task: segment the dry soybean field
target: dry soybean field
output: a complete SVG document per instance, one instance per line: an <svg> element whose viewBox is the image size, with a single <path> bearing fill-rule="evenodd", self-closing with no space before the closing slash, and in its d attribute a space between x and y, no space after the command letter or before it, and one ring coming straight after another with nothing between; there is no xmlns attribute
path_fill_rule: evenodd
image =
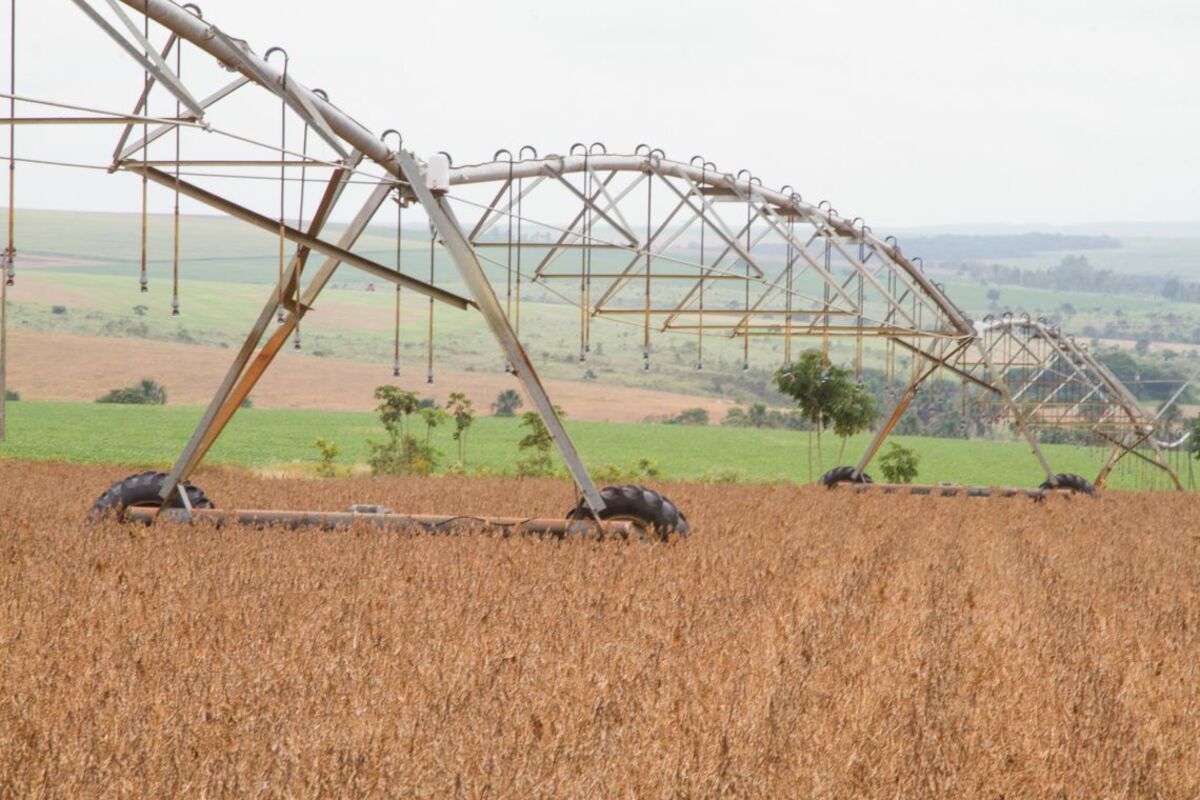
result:
<svg viewBox="0 0 1200 800"><path fill-rule="evenodd" d="M786 486L673 484L662 488L690 514L694 535L668 544L389 534L362 530L323 533L82 524L87 506L127 469L0 462L0 795L6 797L232 796L543 797L1200 797L1200 505L1193 495L1111 493L1101 498L981 499L850 495ZM220 506L343 509L352 502L382 502L400 510L560 515L573 501L566 482L495 479L287 480L208 470L196 479Z"/></svg>

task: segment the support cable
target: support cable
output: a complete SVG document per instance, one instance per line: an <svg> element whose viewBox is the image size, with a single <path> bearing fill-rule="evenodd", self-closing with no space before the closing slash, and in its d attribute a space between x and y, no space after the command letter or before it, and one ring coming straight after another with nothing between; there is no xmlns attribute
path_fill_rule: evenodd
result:
<svg viewBox="0 0 1200 800"><path fill-rule="evenodd" d="M433 366L434 356L434 303L431 295L429 302L428 309L427 358L427 384L432 384L434 380ZM436 227L430 219L430 232L429 285L433 286L435 282L435 257Z"/></svg>
<svg viewBox="0 0 1200 800"><path fill-rule="evenodd" d="M293 346L295 350L301 350L301 321L302 317L301 308L301 281L304 264L304 259L299 258L301 246L297 245L295 260L296 264L294 310L296 321L293 338ZM306 179L308 138L310 125L305 120L302 135L302 151L305 155L301 167L299 202L297 221L297 229L304 229L304 214Z"/></svg>
<svg viewBox="0 0 1200 800"><path fill-rule="evenodd" d="M286 131L287 103L286 98L289 57L286 51L278 47L271 47L264 56L267 61L273 53L277 51L283 54L284 64L281 79L280 127L279 204L278 278L277 289L277 323L281 325L285 322L284 272L285 266L286 231L285 209L286 197Z"/></svg>
<svg viewBox="0 0 1200 800"><path fill-rule="evenodd" d="M148 292L147 258L148 242L148 188L149 180L147 175L143 172L141 184L141 239L139 288L141 293ZM149 111L151 82L149 69L147 67L144 71L144 91L146 99L144 110ZM143 36L148 44L149 36L148 3L144 9L144 17ZM148 141L148 123L143 122L143 140ZM143 159L148 159L148 143L142 154ZM152 56L148 48L146 52L147 60Z"/></svg>
<svg viewBox="0 0 1200 800"><path fill-rule="evenodd" d="M394 327L393 352L393 363L392 376L397 379L400 375L400 345L402 302L402 286L397 282L395 290ZM395 270L402 275L402 239L404 196L399 186L396 191L397 214ZM403 147L403 138L399 131L392 129L388 129L379 137L386 143L388 135L395 134L397 141L397 151Z"/></svg>
<svg viewBox="0 0 1200 800"><path fill-rule="evenodd" d="M402 301L402 286L397 282L395 295L393 366L393 377L400 377L400 344ZM402 223L403 203L398 191L397 202L396 258L396 271L402 274Z"/></svg>
<svg viewBox="0 0 1200 800"><path fill-rule="evenodd" d="M699 313L697 331L697 360L696 367L697 371L703 371L703 334L704 324L706 271L705 267L706 255L706 220L701 214L700 223L700 284L698 292L698 305ZM707 163L702 158L700 187L707 184ZM698 199L703 203L703 196Z"/></svg>
<svg viewBox="0 0 1200 800"><path fill-rule="evenodd" d="M174 130L175 136L174 196L173 215L173 244L171 316L180 316L179 281L180 237L180 168L179 163L181 159L181 128L177 125ZM182 59L183 41L179 40L176 47L176 74L182 82ZM175 117L180 118L182 110L181 102L177 96L175 106ZM146 141L147 127L143 124L143 136ZM144 151L143 158L148 160Z"/></svg>

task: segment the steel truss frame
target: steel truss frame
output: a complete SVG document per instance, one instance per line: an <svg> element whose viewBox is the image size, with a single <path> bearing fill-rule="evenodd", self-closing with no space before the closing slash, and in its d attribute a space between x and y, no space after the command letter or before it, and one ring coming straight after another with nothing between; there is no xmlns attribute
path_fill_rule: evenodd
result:
<svg viewBox="0 0 1200 800"><path fill-rule="evenodd" d="M394 150L316 90L308 89L285 64L283 70L193 12L169 0L103 0L126 32L99 15L91 0L72 0L149 75L132 114L74 119L79 125L102 120L125 123L110 170L126 171L171 189L294 243L296 249L171 473L162 494L167 501L191 474L342 263L461 309L478 309L556 444L587 505L598 514L605 506L510 322L511 303L502 306L482 263L509 268L516 252L517 276L544 285L556 280L580 281L583 325L596 316L642 317L647 369L650 361L650 331L741 338L747 365L752 337L784 337L788 350L794 337L821 337L827 351L831 337L857 337L860 361L863 337L877 337L910 353L912 377L855 469L863 472L925 380L946 370L995 397L1029 444L1051 484L1057 480L1032 431L1056 412L1059 424L1082 411L1062 408L1063 387L1047 396L1034 386L1060 371L1050 363L1066 353L1076 382L1092 388L1107 406L1092 428L1115 446L1111 464L1134 451L1154 428L1124 385L1083 350L1024 322L1018 325L974 324L894 241L877 238L860 219L847 220L826 204L810 205L788 187L772 191L747 172L726 173L697 157L684 164L644 145L624 156L577 145L569 155L500 160L449 168L448 183L401 145ZM206 113L248 83L269 91L338 155L337 162L321 162L280 150L278 159L149 160L146 147L181 126L208 125ZM313 167L332 168L323 197L306 231L290 226L178 177L182 166ZM356 254L352 249L378 209L394 194L401 205L420 204L469 292L465 298ZM198 101L167 62L168 54L186 43L214 58L237 78ZM369 164L382 171L370 196L336 243L322 234L350 179ZM553 189L564 220L541 224L554 238L523 239L520 224L539 224L520 212ZM163 86L190 114L156 120L145 111L153 86ZM169 34L159 51L121 9L123 5ZM704 306L721 286L742 287L743 303L736 309ZM1004 338L1020 344L1038 377L1028 380L1029 367L996 345ZM651 285L677 289L673 302L657 305L651 304ZM592 253L621 254L618 266L592 270ZM313 251L326 257L304 286L301 279ZM135 122L156 124L134 143L128 143ZM455 207L479 213L473 224L461 225ZM272 316L283 310L282 324L262 343ZM582 266L564 268L567 254L579 251ZM1046 350L1030 342L1041 337L1057 345ZM504 250L507 264L482 254ZM1156 450L1155 462L1179 482ZM640 286L640 306L625 295ZM470 200L473 186L486 193L481 201ZM592 298L591 280L604 281Z"/></svg>
<svg viewBox="0 0 1200 800"><path fill-rule="evenodd" d="M1112 448L1109 456L1093 482L1101 487L1116 464L1131 455L1162 471L1180 491L1184 485L1165 457L1161 443L1154 436L1160 425L1159 417L1148 412L1123 382L1082 343L1043 320L1007 314L999 319L986 319L978 325L978 357L968 352L957 360L956 367L967 374L979 373L989 362L1005 384L1012 388L1011 404L995 408L994 397L982 393L975 402L996 421L1027 425L1033 428L1073 429L1084 431ZM1138 452L1144 446L1149 454Z"/></svg>

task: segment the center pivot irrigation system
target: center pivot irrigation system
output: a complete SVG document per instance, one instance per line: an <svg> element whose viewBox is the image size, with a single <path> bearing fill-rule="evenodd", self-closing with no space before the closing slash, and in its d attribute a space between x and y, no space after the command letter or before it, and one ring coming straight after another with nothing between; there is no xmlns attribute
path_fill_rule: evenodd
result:
<svg viewBox="0 0 1200 800"><path fill-rule="evenodd" d="M1130 454L1180 482L1154 436L1160 427L1115 376L1069 336L1030 318L971 321L893 238L880 239L860 218L846 219L825 201L814 205L788 186L772 190L748 172L727 173L699 156L680 162L645 144L628 154L609 153L601 143L573 145L565 155L540 155L531 147L498 151L491 162L460 166L444 153L418 160L395 131L376 135L334 104L325 92L301 84L281 47L261 54L204 19L198 7L161 0L70 0L134 61L143 74L143 91L129 114L17 96L14 76L10 91L10 136L17 125L67 124L124 126L107 170L139 175L143 189L143 291L145 287L145 197L151 182L176 195L188 198L279 236L279 279L171 473L143 473L116 484L98 500L96 510L129 508L126 517L214 517L293 524L341 524L347 515L270 512L217 512L187 480L343 263L396 286L398 320L403 289L428 297L431 321L435 302L481 313L512 371L553 438L582 498L564 521L478 519L501 529L567 530L582 525L624 531L631 525L687 533L687 520L666 498L640 486L596 488L562 424L520 340L522 294L532 284L578 307L580 359L589 358L592 323L604 317L639 329L644 370L653 368L653 335L667 333L696 338L696 369L704 369L705 338L723 337L740 343L744 370L749 368L754 338L774 337L790 362L794 339L817 340L828 357L832 342L852 341L856 373L862 377L864 350L884 355L888 375L902 388L859 462L827 472L824 483L871 484L865 470L921 386L935 376L961 379L964 403L981 410L992 423L1019 430L1044 474L1043 488L1093 492L1088 480L1054 472L1037 439L1038 428L1083 428L1112 450L1096 484ZM245 87L261 89L254 116L278 119L281 135L275 144L215 123L212 117ZM382 207L394 202L398 218L396 264L388 265L354 252L355 244ZM399 236L403 209L419 210L430 227L429 271L404 267ZM232 199L225 190L231 177L279 180L278 213L262 213ZM326 226L351 186L366 186L366 199L334 240ZM465 289L464 295L434 284L434 242L449 256ZM437 526L455 518L401 516L370 508L353 514L383 524ZM17 102L69 110L85 116L17 117ZM303 192L310 181L323 183L322 195L306 219ZM11 278L16 254L11 215L4 265ZM184 140L211 156L219 142L220 157L183 158ZM287 122L303 127L302 146L288 146ZM285 203L299 185L299 211L289 223ZM174 105L171 116L152 115L154 100ZM187 80L182 76L185 46L209 57L187 57Z"/></svg>

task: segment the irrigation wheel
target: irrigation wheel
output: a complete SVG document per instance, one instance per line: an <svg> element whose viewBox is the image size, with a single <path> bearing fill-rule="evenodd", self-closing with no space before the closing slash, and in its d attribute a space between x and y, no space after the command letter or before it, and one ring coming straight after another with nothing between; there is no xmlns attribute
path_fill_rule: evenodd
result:
<svg viewBox="0 0 1200 800"><path fill-rule="evenodd" d="M606 486L600 493L607 507L599 514L600 520L621 520L632 521L645 529L660 541L667 541L673 532L684 538L690 534L690 526L684 514L668 499L656 491L637 485ZM588 519L591 515L583 500L567 513L567 519Z"/></svg>
<svg viewBox="0 0 1200 800"><path fill-rule="evenodd" d="M840 466L832 469L825 473L820 479L820 483L827 488L831 488L838 483L848 483L867 484L874 483L872 479L867 473L863 472L855 479L854 472L855 468L851 466Z"/></svg>
<svg viewBox="0 0 1200 800"><path fill-rule="evenodd" d="M124 520L124 510L131 507L158 508L162 506L160 492L167 477L166 473L149 471L132 475L112 485L96 500L88 514L88 521L92 524L113 514L120 520ZM201 489L185 481L182 486L187 493L188 500L192 508L214 508L213 504ZM169 507L182 507L176 493Z"/></svg>
<svg viewBox="0 0 1200 800"><path fill-rule="evenodd" d="M1039 487L1044 490L1056 489L1067 489L1073 493L1097 496L1097 490L1088 480L1076 474L1066 473L1060 473L1055 476L1056 485L1052 485L1049 480L1043 482Z"/></svg>

